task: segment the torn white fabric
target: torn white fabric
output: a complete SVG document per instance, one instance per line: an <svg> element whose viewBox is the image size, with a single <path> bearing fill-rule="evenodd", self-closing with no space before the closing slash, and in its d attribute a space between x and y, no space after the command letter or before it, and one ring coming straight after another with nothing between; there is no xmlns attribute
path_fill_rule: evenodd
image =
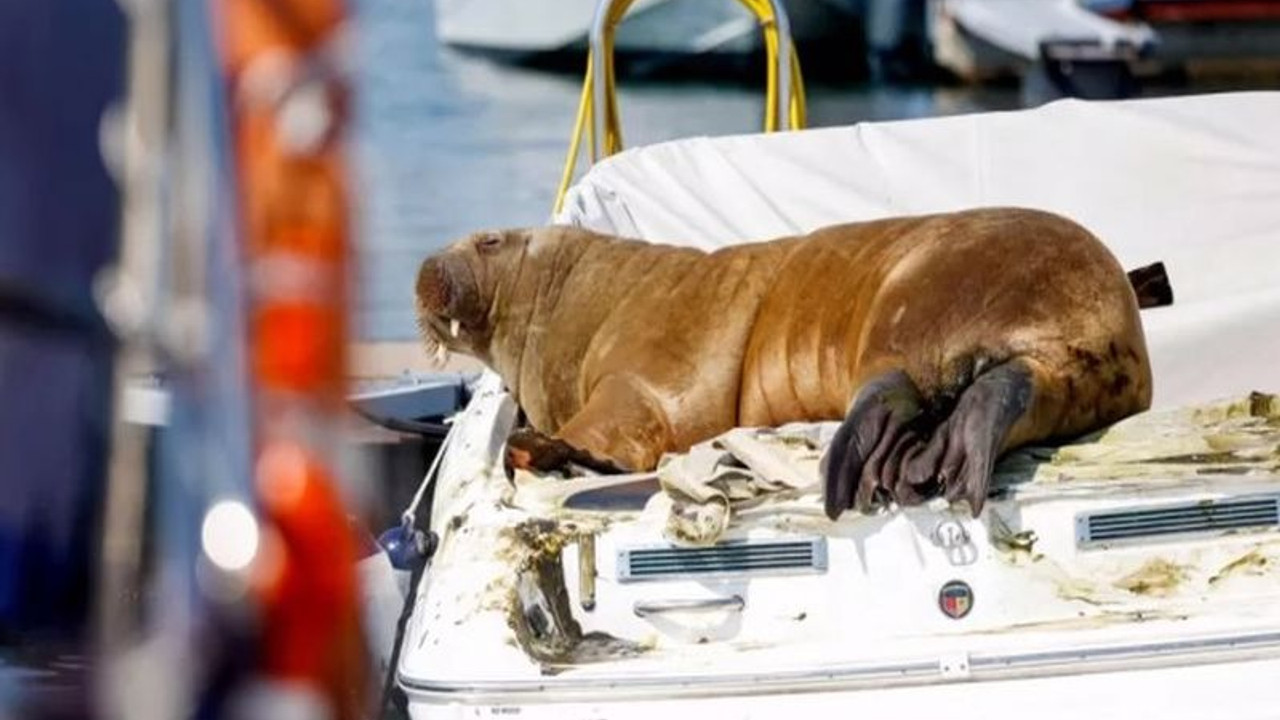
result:
<svg viewBox="0 0 1280 720"><path fill-rule="evenodd" d="M670 504L663 535L671 542L680 545L710 545L720 538L729 526L733 513L771 499L787 499L818 491L818 466L823 449L829 444L837 423L787 425L778 429L736 429L693 447L686 453L666 457L658 469L659 481Z"/></svg>

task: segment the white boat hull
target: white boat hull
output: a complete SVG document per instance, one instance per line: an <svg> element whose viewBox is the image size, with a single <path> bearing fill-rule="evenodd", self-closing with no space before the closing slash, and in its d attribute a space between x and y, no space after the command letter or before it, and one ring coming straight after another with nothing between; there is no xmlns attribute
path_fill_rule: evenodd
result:
<svg viewBox="0 0 1280 720"><path fill-rule="evenodd" d="M1280 672L1280 660L1266 659L1133 671L987 682L957 681L925 687L889 688L842 691L749 694L638 700L625 698L590 700L561 699L552 691L535 700L527 698L492 704L473 704L462 696L429 698L412 693L408 712L413 720L439 720L503 716L555 720L645 720L688 717L846 719L852 716L908 718L943 717L956 720L988 720L1006 713L1032 712L1037 720L1078 720L1082 718L1128 716L1137 712L1164 720L1198 720L1224 716L1236 720L1275 720L1280 699L1274 680Z"/></svg>

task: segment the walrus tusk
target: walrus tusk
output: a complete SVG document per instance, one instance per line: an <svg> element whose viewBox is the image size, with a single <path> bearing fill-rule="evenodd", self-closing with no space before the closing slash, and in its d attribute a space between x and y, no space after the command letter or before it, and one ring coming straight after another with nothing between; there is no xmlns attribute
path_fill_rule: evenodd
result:
<svg viewBox="0 0 1280 720"><path fill-rule="evenodd" d="M460 321L456 319L452 319L450 323L450 333L452 337L457 338L459 334L460 328Z"/></svg>
<svg viewBox="0 0 1280 720"><path fill-rule="evenodd" d="M442 366L448 361L448 349L442 344L437 346L434 358L437 365Z"/></svg>

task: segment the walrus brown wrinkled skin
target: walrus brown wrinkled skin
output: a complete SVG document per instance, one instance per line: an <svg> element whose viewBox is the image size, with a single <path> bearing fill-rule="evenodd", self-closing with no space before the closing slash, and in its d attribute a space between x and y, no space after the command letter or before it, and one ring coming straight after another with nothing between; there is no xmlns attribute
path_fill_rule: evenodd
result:
<svg viewBox="0 0 1280 720"><path fill-rule="evenodd" d="M832 226L801 236L726 248L712 253L620 239L568 227L479 233L424 261L416 283L419 320L426 341L478 357L502 376L534 429L511 437L509 463L545 468L571 461L626 470L652 469L665 452L680 451L736 426L773 426L800 420L844 419L823 463L825 508L832 519L850 507L865 511L890 498L907 505L941 494L982 511L994 462L1002 452L1033 441L1077 436L1149 407L1153 384L1134 291L1118 262L1092 234L1065 218L1031 209L997 208Z"/></svg>

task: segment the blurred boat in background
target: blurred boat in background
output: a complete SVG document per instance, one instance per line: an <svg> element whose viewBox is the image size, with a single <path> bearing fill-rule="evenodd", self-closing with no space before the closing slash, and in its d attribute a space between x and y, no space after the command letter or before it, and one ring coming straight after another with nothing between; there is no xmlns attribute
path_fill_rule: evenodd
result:
<svg viewBox="0 0 1280 720"><path fill-rule="evenodd" d="M791 20L793 37L807 74L814 77L909 81L949 78L964 82L1023 81L1028 102L1039 102L1065 96L1096 98L1132 96L1136 79L1158 74L1256 72L1259 67L1273 67L1280 42L1280 2L1269 0L786 0L783 4ZM678 0L637 0L617 34L617 60L621 75L722 74L728 69L743 68L764 53L760 34L750 14L735 1L685 2ZM596 4L595 0L435 0L436 32L444 44L512 64L553 69L580 69Z"/></svg>
<svg viewBox="0 0 1280 720"><path fill-rule="evenodd" d="M1095 11L1125 22L1142 22L1151 27L1159 39L1150 59L1161 69L1180 68L1192 73L1234 66L1237 71L1269 65L1274 69L1280 49L1280 3L1276 0L1109 0L1093 0L1090 4Z"/></svg>
<svg viewBox="0 0 1280 720"><path fill-rule="evenodd" d="M928 29L929 54L940 66L964 81L979 82L1008 78L1021 79L1027 101L1038 102L1057 97L1110 98L1132 96L1137 78L1203 72L1255 72L1262 66L1275 67L1276 51L1280 46L1280 3L1273 0L929 0Z"/></svg>
<svg viewBox="0 0 1280 720"><path fill-rule="evenodd" d="M459 49L476 52L510 63L544 67L581 68L597 0L435 0L437 34L444 43ZM636 0L616 36L617 60L624 74L648 74L675 67L689 72L689 60L696 60L697 68L721 69L765 52L757 21L735 0L688 2L684 0ZM792 36L801 52L832 59L837 64L851 66L861 57L862 22L867 0L783 0L791 25Z"/></svg>

